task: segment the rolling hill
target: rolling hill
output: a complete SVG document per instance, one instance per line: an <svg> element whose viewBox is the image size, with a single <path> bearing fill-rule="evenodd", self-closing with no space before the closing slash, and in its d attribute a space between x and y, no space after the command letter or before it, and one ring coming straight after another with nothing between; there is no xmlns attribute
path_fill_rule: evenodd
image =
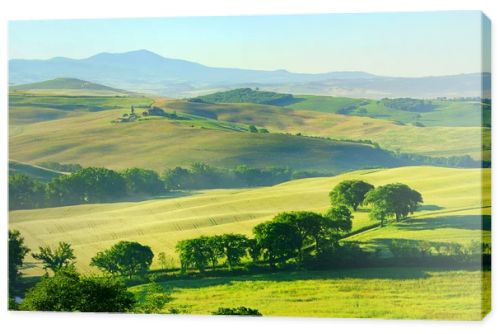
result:
<svg viewBox="0 0 500 334"><path fill-rule="evenodd" d="M41 82L19 85L9 87L9 91L18 94L24 93L28 94L42 94L80 96L84 95L91 96L125 96L132 95L132 93L122 90L74 78L58 78Z"/></svg>
<svg viewBox="0 0 500 334"><path fill-rule="evenodd" d="M63 173L50 169L39 166L33 165L28 164L10 160L9 163L9 175L20 173L25 174L33 178L44 182L48 182L53 178L62 175Z"/></svg>
<svg viewBox="0 0 500 334"><path fill-rule="evenodd" d="M9 61L9 81L16 85L64 77L76 78L123 89L176 97L181 96L196 96L201 91L247 87L259 87L284 93L362 97L426 97L449 96L482 96L481 87L485 88L485 94L489 94L490 89L491 74L487 73L463 74L451 76L412 78L399 78L378 76L362 72L332 72L317 74L292 73L285 70L269 71L211 67L196 63L178 59L167 58L146 50L137 50L123 53L102 53L83 59L74 59L59 57L43 60L33 60L13 59Z"/></svg>
<svg viewBox="0 0 500 334"><path fill-rule="evenodd" d="M169 197L137 202L83 205L53 208L13 211L9 212L10 228L21 230L31 250L41 245L55 245L60 241L70 242L74 247L78 259L77 266L83 270L89 270L89 260L95 253L108 247L120 240L134 240L150 245L155 253L165 251L169 257L176 258L174 248L177 241L195 236L232 232L249 234L254 225L272 218L278 212L293 210L311 210L323 213L329 206L328 192L340 181L347 179L361 179L376 185L397 182L405 183L422 193L425 203L409 222L391 225L352 236L352 240L359 240L371 247L384 247L385 238L406 238L418 240L468 243L472 240L480 240L483 217L490 214L490 198L488 193L482 198L481 177L487 182L483 185L487 190L490 173L490 169L457 169L433 167L405 167L401 168L357 171L336 176L297 180L270 187L248 189L216 190L174 194ZM370 224L367 211L355 212L353 230L358 229ZM31 274L40 273L40 268L27 268L26 272ZM490 231L485 229L485 238L489 239Z"/></svg>
<svg viewBox="0 0 500 334"><path fill-rule="evenodd" d="M343 139L352 139L356 140L369 139L390 150L434 156L470 155L476 159L482 159L481 152L483 144L487 154L485 159L489 158L490 130L477 127L434 126L430 127L423 127L401 124L393 121L360 116L338 114L334 112L330 112L298 109L294 110L289 107L281 107L246 103L210 104L168 99L156 101L156 105L189 114L201 116L223 121L250 124L265 128L273 132L280 132ZM351 100L341 99L335 108L339 108ZM484 141L481 134L483 131Z"/></svg>

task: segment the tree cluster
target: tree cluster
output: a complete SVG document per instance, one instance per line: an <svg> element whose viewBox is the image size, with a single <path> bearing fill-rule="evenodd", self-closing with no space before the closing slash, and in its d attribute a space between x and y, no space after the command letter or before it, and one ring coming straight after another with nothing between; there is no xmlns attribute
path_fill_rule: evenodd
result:
<svg viewBox="0 0 500 334"><path fill-rule="evenodd" d="M189 99L190 102L205 103L250 103L283 106L293 103L295 100L294 96L290 94L284 94L266 91L261 91L257 89L245 88L241 88L223 92L219 92L207 95Z"/></svg>
<svg viewBox="0 0 500 334"><path fill-rule="evenodd" d="M9 210L24 209L92 203L110 202L128 196L143 194L155 195L164 191L164 185L157 173L151 170L132 168L119 172L104 168L88 167L66 175L62 175L52 179L49 183L45 184L24 174L9 175Z"/></svg>

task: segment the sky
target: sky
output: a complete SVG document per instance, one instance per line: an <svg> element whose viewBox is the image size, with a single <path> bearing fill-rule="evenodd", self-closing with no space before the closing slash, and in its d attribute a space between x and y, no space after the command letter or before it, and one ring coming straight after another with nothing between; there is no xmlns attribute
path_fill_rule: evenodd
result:
<svg viewBox="0 0 500 334"><path fill-rule="evenodd" d="M379 75L411 77L481 72L481 13L473 11L461 12L450 12L334 14L271 16L202 17L80 20L14 21L9 22L9 59L46 59L60 56L80 59L102 52L123 52L141 49L146 49L168 58L174 58L197 62L208 66L271 70L284 69L294 72L315 73L334 71L363 71Z"/></svg>

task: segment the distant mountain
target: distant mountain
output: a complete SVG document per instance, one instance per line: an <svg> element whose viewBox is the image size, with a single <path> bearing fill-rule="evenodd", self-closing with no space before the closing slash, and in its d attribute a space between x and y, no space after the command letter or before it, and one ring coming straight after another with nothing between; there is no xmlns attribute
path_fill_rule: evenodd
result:
<svg viewBox="0 0 500 334"><path fill-rule="evenodd" d="M77 78L127 90L179 97L200 95L204 93L244 87L258 87L274 91L299 94L331 95L361 97L426 97L449 96L479 96L482 81L486 82L485 89L489 90L490 74L465 74L450 76L411 78L397 78L377 76L368 73L352 71L332 72L318 74L294 73L284 70L268 71L210 67L189 61L167 58L146 50L139 50L123 53L101 53L85 59L74 59L59 57L46 60L24 60L14 59L9 61L10 82L17 85L64 77Z"/></svg>
<svg viewBox="0 0 500 334"><path fill-rule="evenodd" d="M54 79L45 81L27 84L12 86L9 88L12 90L28 91L33 90L72 90L95 91L101 91L120 94L128 94L126 90L117 89L103 85L98 84L91 82L73 78L58 78Z"/></svg>

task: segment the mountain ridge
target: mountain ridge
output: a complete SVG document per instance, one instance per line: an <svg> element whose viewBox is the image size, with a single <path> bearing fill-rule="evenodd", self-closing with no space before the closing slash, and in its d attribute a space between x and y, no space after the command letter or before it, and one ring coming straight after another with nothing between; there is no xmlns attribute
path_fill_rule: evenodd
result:
<svg viewBox="0 0 500 334"><path fill-rule="evenodd" d="M380 76L360 71L337 71L322 73L296 73L281 69L271 71L234 68L211 67L195 62L180 59L168 58L144 49L120 53L103 52L83 59L57 57L44 60L9 59L9 81L16 85L48 80L63 77L70 77L127 90L177 97L187 97L223 89L230 89L253 86L273 91L301 94L329 95L359 97L399 97L478 96L482 95L481 86L489 95L491 74L487 73L458 74L449 76L413 77L394 77Z"/></svg>

